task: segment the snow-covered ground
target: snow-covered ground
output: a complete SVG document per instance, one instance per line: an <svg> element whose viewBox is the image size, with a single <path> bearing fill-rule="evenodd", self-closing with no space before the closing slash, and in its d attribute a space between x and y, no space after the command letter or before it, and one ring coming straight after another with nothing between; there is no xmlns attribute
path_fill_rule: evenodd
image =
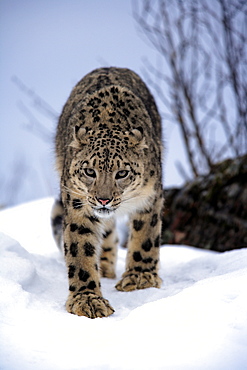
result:
<svg viewBox="0 0 247 370"><path fill-rule="evenodd" d="M161 248L161 276L164 282L161 289L150 289L125 293L113 289L117 280L102 279L103 293L115 309L115 313L108 318L91 320L85 317L79 317L66 313L64 306L67 294L67 282L65 264L52 239L49 221L49 214L53 199L44 199L0 212L0 314L0 369L50 370L97 369L197 369L235 369L247 369L247 250L243 249L221 254L180 246L165 246ZM123 272L126 251L120 247L117 272L118 280Z"/></svg>

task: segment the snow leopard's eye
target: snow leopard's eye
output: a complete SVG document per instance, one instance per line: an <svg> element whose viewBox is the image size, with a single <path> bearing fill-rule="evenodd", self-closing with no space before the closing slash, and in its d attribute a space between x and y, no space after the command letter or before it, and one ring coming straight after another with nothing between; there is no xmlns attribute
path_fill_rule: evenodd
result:
<svg viewBox="0 0 247 370"><path fill-rule="evenodd" d="M90 168L86 168L85 167L84 172L86 175L87 176L93 178L97 177L96 176L96 174L95 170L94 170Z"/></svg>
<svg viewBox="0 0 247 370"><path fill-rule="evenodd" d="M126 178L128 176L129 172L130 171L124 170L119 171L117 172L115 178L117 179L115 180Z"/></svg>

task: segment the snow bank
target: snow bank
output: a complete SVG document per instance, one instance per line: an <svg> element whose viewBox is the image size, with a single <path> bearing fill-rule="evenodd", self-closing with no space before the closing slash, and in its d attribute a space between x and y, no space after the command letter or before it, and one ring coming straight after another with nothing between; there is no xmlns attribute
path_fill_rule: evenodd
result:
<svg viewBox="0 0 247 370"><path fill-rule="evenodd" d="M0 323L0 369L51 370L98 369L225 369L247 369L247 312L246 308L247 264L247 250L243 249L220 254L189 247L173 246L164 246L161 250L161 276L164 282L161 289L152 288L128 293L116 291L114 287L117 280L102 279L102 288L104 296L109 299L116 311L113 315L107 318L93 320L68 314L64 307L67 294L67 281L65 265L62 257L57 250L51 235L49 215L53 199L45 199L0 212ZM123 272L126 251L120 248L117 272L118 280Z"/></svg>

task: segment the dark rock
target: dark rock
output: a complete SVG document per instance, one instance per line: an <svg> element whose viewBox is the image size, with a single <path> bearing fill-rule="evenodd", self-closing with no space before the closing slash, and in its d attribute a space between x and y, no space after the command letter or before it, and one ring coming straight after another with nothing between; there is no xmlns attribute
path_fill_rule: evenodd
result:
<svg viewBox="0 0 247 370"><path fill-rule="evenodd" d="M163 220L162 243L169 244L184 244L220 252L247 247L247 155L239 158L226 160L214 166L213 170L209 175L201 176L197 178L180 189L169 189L165 190L165 198L166 200Z"/></svg>

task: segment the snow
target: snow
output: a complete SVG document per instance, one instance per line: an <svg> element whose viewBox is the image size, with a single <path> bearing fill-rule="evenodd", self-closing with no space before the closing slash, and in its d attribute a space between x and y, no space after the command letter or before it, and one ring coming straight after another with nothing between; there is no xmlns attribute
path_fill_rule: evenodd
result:
<svg viewBox="0 0 247 370"><path fill-rule="evenodd" d="M0 212L0 369L51 370L98 369L224 369L247 369L247 312L246 308L247 296L247 249L237 250L221 254L184 246L162 246L161 251L161 267L160 274L163 280L162 289L153 288L126 293L115 290L114 286L117 280L102 279L103 296L108 299L115 309L115 313L108 318L91 320L85 317L79 317L66 313L64 305L67 294L67 280L64 260L57 250L51 234L49 215L53 200L49 198L25 204ZM125 249L119 248L117 275L118 280L124 269Z"/></svg>

